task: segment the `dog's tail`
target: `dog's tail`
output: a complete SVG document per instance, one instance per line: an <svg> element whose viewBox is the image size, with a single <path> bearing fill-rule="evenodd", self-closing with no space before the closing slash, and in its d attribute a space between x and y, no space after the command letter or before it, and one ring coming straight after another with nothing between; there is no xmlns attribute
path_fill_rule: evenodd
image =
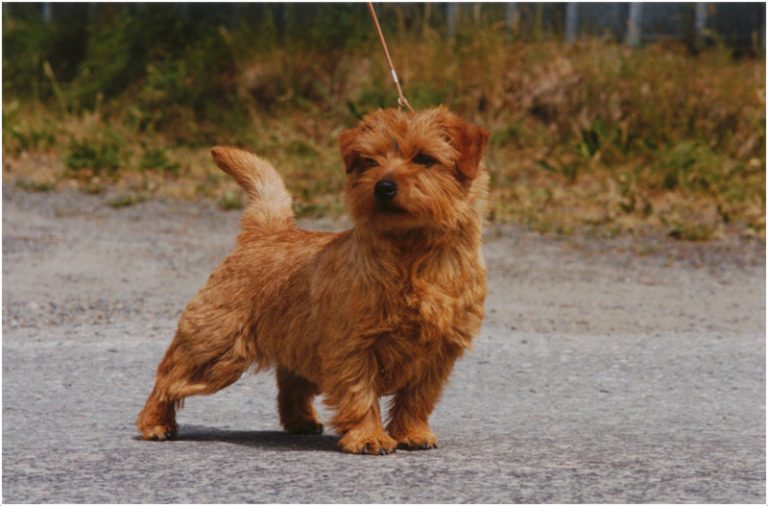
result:
<svg viewBox="0 0 768 506"><path fill-rule="evenodd" d="M244 223L248 222L260 225L281 226L293 222L292 200L285 187L282 179L270 163L253 154L236 148L226 147L213 147L211 151L212 156L219 168L234 178L247 194L249 202L243 214Z"/></svg>

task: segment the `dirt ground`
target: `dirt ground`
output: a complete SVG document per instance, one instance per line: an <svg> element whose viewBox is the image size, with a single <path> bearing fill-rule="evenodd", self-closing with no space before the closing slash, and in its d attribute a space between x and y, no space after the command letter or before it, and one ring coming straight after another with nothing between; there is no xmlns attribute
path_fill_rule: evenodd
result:
<svg viewBox="0 0 768 506"><path fill-rule="evenodd" d="M106 205L106 197L66 192L32 193L3 188L3 500L9 502L765 502L765 242L732 238L714 243L685 243L659 236L607 240L578 235L566 238L544 237L514 226L493 227L487 234L485 252L490 274L485 325L472 350L458 365L432 422L441 444L439 450L377 458L338 454L334 436L290 437L279 433L272 373L245 377L234 386L211 397L189 399L180 416L180 440L154 444L136 440L133 420L151 386L154 369L171 337L180 311L233 244L240 213L218 211L212 204L151 201L116 210ZM307 227L333 229L344 224L312 220Z"/></svg>

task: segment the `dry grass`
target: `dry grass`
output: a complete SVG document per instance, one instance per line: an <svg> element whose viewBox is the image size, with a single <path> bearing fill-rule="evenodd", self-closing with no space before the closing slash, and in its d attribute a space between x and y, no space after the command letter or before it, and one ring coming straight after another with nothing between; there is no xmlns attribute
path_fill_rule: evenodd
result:
<svg viewBox="0 0 768 506"><path fill-rule="evenodd" d="M729 231L765 237L765 65L763 59L733 59L725 49L716 48L695 56L676 46L656 45L636 50L592 39L569 47L557 42L511 43L503 31L490 27L449 42L427 28L389 40L408 96L417 108L443 103L492 131L487 161L492 177L491 215L493 220L522 222L541 232L567 233L586 228L606 235L661 227L680 239L701 240L716 238ZM166 121L153 114L145 95L128 94L75 115L60 107L6 97L3 112L4 179L32 189L71 183L90 193L113 187L145 197L151 195L217 199L223 208L237 208L237 188L209 159L206 148L213 143L244 146L271 160L283 173L301 216L338 215L344 211L339 197L344 179L336 144L339 132L367 110L396 103L379 51L365 47L338 53L241 50L236 55L237 70L228 83L237 98L237 110L220 110L220 118L179 108ZM221 33L231 47L243 47L236 34Z"/></svg>

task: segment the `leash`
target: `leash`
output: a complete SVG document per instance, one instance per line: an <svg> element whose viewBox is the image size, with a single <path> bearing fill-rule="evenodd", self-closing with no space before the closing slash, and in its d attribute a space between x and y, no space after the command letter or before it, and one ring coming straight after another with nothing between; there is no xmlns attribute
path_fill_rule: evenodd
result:
<svg viewBox="0 0 768 506"><path fill-rule="evenodd" d="M397 101L399 110L405 107L411 112L415 112L411 105L405 97L401 88L397 74L386 44L384 36L381 28L372 2L368 2L368 6L371 17L375 26L382 46L389 66L391 71L391 75L396 86L399 96Z"/></svg>

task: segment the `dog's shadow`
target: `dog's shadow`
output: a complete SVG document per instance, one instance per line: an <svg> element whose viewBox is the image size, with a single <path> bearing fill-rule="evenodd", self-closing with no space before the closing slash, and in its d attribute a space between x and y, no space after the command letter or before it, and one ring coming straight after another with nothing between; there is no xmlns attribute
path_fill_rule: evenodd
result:
<svg viewBox="0 0 768 506"><path fill-rule="evenodd" d="M233 430L193 425L182 425L174 441L206 442L221 442L265 449L301 451L317 451L338 452L338 436L326 435L303 435L291 434L280 431L253 431Z"/></svg>

